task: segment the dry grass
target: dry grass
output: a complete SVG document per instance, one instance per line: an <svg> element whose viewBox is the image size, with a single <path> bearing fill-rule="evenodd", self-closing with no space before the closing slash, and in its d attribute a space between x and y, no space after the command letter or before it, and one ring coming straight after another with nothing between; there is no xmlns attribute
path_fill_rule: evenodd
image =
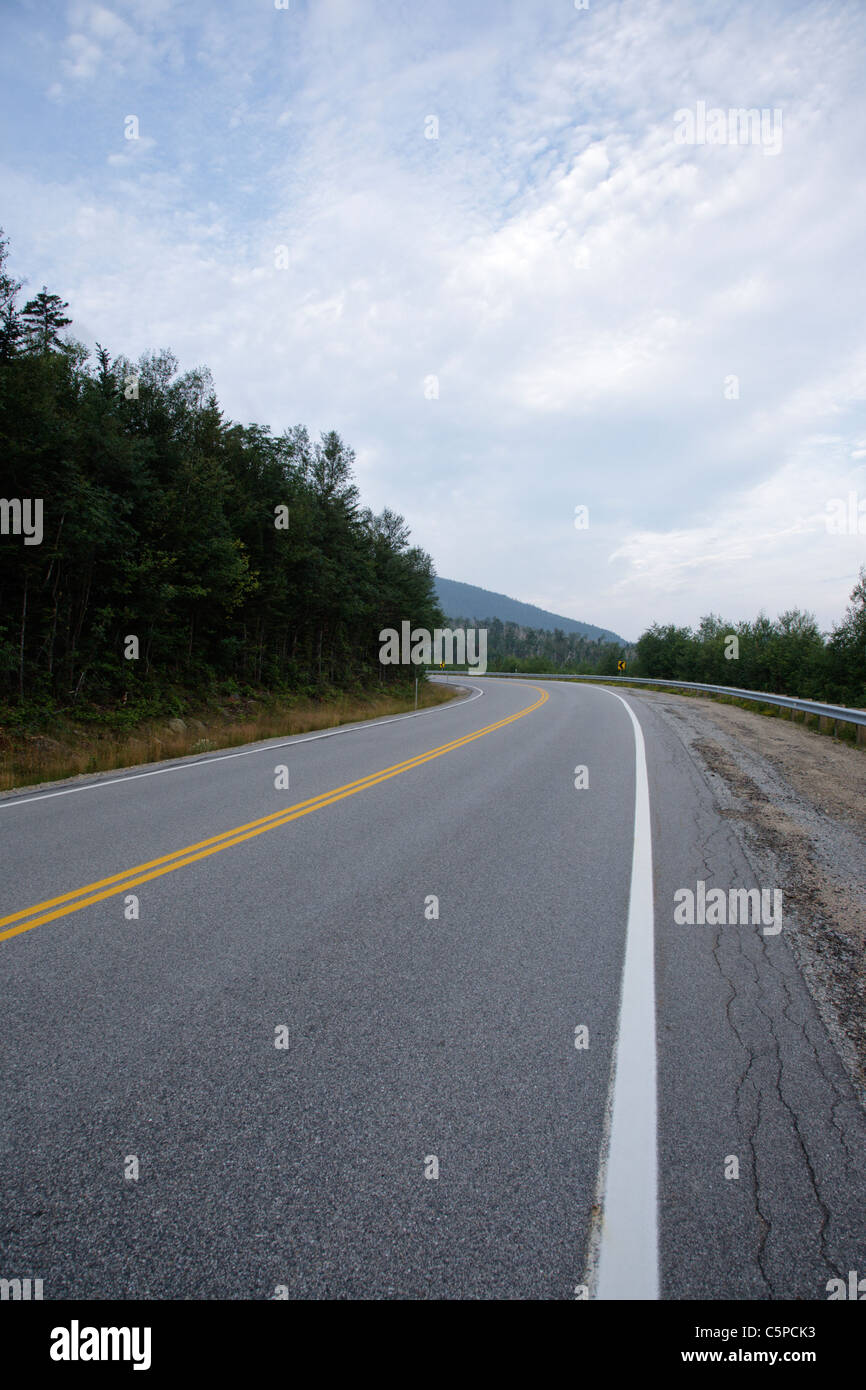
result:
<svg viewBox="0 0 866 1390"><path fill-rule="evenodd" d="M326 701L306 700L280 704L236 700L231 707L206 708L181 720L154 721L122 733L63 726L52 731L55 736L0 733L0 792L61 780L73 776L130 767L229 748L275 737L284 737L409 711L414 708L414 695L339 696ZM458 690L438 685L419 685L419 709L435 706L454 698Z"/></svg>

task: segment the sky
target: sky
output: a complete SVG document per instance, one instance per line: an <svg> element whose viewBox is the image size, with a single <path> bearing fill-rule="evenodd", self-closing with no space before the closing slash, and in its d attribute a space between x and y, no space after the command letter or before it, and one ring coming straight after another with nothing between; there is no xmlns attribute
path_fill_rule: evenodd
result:
<svg viewBox="0 0 866 1390"><path fill-rule="evenodd" d="M0 9L0 222L11 242L10 268L34 295L44 283L69 302L75 338L129 356L170 347L184 369L209 365L225 415L244 423L338 431L354 451L363 503L400 512L440 573L635 637L653 621L692 624L711 611L733 621L797 607L813 612L824 630L842 617L866 550L866 186L862 175L866 130L866 4L853 4L534 0L136 0L136 4L4 0ZM834 500L846 502L847 527L827 525Z"/></svg>

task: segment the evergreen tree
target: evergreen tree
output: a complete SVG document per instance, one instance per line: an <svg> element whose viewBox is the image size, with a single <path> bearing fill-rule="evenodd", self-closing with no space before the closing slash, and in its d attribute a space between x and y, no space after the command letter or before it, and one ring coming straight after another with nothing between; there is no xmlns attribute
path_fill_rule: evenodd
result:
<svg viewBox="0 0 866 1390"><path fill-rule="evenodd" d="M64 346L59 336L61 330L71 324L72 320L63 313L69 306L57 294L49 294L44 285L38 295L26 303L21 315L24 333L29 349L43 354L63 350Z"/></svg>
<svg viewBox="0 0 866 1390"><path fill-rule="evenodd" d="M6 264L8 257L8 239L2 234L4 229L0 228L0 363L16 353L23 334L23 328L20 315L16 307L15 300L21 288L21 282L13 278L7 271Z"/></svg>
<svg viewBox="0 0 866 1390"><path fill-rule="evenodd" d="M0 550L0 701L57 705L125 703L126 711L171 708L175 690L202 693L225 684L308 691L405 680L410 672L378 663L379 631L404 619L429 629L442 624L429 556L409 547L406 524L387 509L376 523L361 508L352 473L354 453L333 430L314 443L300 424L276 439L267 428L224 420L206 367L182 374L170 351L145 354L137 363L112 356L100 343L91 369L85 348L58 338L69 323L65 302L45 289L25 307L26 350L0 354L0 436L6 496L44 499L44 538L40 546L25 546L19 536L4 537ZM126 662L122 653L129 633L139 640L139 660ZM12 307L19 285L8 276L0 287Z"/></svg>

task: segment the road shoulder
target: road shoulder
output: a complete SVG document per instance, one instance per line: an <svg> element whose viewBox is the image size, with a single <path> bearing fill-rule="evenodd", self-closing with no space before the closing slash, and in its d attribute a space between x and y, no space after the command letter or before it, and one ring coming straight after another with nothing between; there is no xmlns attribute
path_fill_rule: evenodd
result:
<svg viewBox="0 0 866 1390"><path fill-rule="evenodd" d="M654 692L630 692L651 705L687 748L712 790L720 813L733 827L760 882L784 885L785 933L815 1003L862 1104L866 1107L866 772L866 757L862 750L795 724L729 705Z"/></svg>

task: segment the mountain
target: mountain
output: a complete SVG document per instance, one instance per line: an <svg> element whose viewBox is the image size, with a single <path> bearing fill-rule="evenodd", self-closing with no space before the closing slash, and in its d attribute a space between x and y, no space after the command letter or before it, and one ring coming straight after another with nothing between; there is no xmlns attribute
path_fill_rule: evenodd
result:
<svg viewBox="0 0 866 1390"><path fill-rule="evenodd" d="M452 619L460 617L480 621L490 618L498 618L503 622L511 622L527 627L552 631L557 628L567 633L577 633L591 640L611 640L623 646L630 645L625 639L610 630L553 613L481 587L439 577L434 582L442 610Z"/></svg>

